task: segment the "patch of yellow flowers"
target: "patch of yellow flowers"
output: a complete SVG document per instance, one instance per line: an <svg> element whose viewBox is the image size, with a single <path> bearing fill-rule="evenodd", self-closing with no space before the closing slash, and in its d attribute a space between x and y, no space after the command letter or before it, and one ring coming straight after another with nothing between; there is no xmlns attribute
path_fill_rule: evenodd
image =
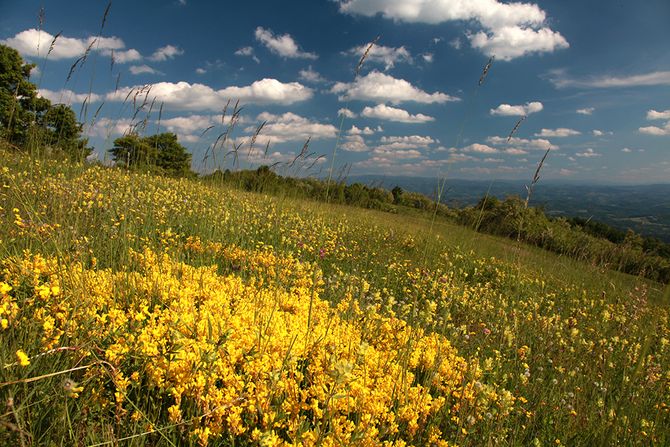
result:
<svg viewBox="0 0 670 447"><path fill-rule="evenodd" d="M483 383L479 366L462 358L445 337L410 326L402 320L360 308L351 291L334 307L319 297L324 283L317 264L277 255L269 247L252 250L218 246L213 248L226 260L240 264L246 278L239 274L220 275L216 266L193 266L173 260L168 253L130 251L131 267L124 271L86 269L79 263L71 263L64 272L56 260L25 251L22 257L4 259L0 307L9 329L31 323L41 327L43 350L49 350L64 340L80 348L80 355L101 361L101 368L91 368L75 396L86 394L115 410L117 417L138 419L134 395L150 393L164 402L165 413L152 418L154 424L185 424L189 435L204 445L218 437L233 437L268 445L448 445L444 437L467 433L461 422L467 420L470 431L486 414L504 418L515 402L510 393ZM113 389L104 386L104 371L111 371ZM28 359L23 351L17 354L22 365Z"/></svg>

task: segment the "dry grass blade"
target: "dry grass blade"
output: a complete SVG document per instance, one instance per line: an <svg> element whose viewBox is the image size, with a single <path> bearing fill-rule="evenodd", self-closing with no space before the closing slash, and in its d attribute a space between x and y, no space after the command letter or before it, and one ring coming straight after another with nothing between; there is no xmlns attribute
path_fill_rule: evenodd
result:
<svg viewBox="0 0 670 447"><path fill-rule="evenodd" d="M308 137L303 146L300 152L292 161L288 166L289 168L293 166L299 158L301 158L306 152L309 146L310 141L312 136Z"/></svg>
<svg viewBox="0 0 670 447"><path fill-rule="evenodd" d="M378 42L381 37L381 35L379 35L369 44L364 53L359 61L355 71L355 76L358 76L359 72L362 67L365 60L375 44Z"/></svg>
<svg viewBox="0 0 670 447"><path fill-rule="evenodd" d="M112 5L112 3L113 2L109 1L103 15L100 29L100 33L102 33L102 31L104 28L108 14Z"/></svg>
<svg viewBox="0 0 670 447"><path fill-rule="evenodd" d="M495 58L495 56L491 56L488 61L484 68L480 77L478 83L479 86L483 85L484 82L493 63Z"/></svg>
<svg viewBox="0 0 670 447"><path fill-rule="evenodd" d="M112 49L110 53L110 73L114 71L113 70L115 63L115 56L114 49Z"/></svg>
<svg viewBox="0 0 670 447"><path fill-rule="evenodd" d="M532 181L530 186L526 186L527 192L527 196L525 202L525 208L528 208L528 206L535 184L539 181L540 177L540 172L547 157L551 149L550 147L544 154L538 165L533 177Z"/></svg>
<svg viewBox="0 0 670 447"><path fill-rule="evenodd" d="M524 120L526 120L527 116L525 115L519 119L509 134L507 138L507 143L509 143L514 134L515 134Z"/></svg>
<svg viewBox="0 0 670 447"><path fill-rule="evenodd" d="M58 38L62 35L62 31L59 31L53 38L48 51L47 56L47 57L50 55L54 48L56 42Z"/></svg>
<svg viewBox="0 0 670 447"><path fill-rule="evenodd" d="M263 121L257 128L252 136L251 140L250 141L248 153L248 157L250 157L253 150L253 147L260 133L264 127L267 123L267 121Z"/></svg>

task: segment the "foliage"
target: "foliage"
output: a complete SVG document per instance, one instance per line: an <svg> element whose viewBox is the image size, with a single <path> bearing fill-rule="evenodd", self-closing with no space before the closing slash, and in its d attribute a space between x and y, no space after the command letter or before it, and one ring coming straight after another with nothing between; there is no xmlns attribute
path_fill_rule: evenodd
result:
<svg viewBox="0 0 670 447"><path fill-rule="evenodd" d="M163 133L144 137L134 134L129 134L116 139L113 147L110 151L117 165L136 168L154 168L157 172L172 176L191 176L191 155L184 146L179 143L177 137L174 133Z"/></svg>
<svg viewBox="0 0 670 447"><path fill-rule="evenodd" d="M38 96L36 86L29 81L30 72L36 65L26 64L17 51L5 45L0 44L0 136L16 147L40 151L50 151L55 155L64 155L72 160L83 161L93 150L87 146L88 140L81 138L82 126L77 120L75 114L68 106L61 104L53 106L49 100Z"/></svg>

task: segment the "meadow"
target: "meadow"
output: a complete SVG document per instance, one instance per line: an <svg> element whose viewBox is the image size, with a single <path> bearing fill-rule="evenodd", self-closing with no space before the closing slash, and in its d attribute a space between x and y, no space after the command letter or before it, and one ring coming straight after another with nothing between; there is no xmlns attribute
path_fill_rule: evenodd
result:
<svg viewBox="0 0 670 447"><path fill-rule="evenodd" d="M219 445L223 446L354 445L368 446L591 445L666 445L670 443L670 340L667 291L658 283L582 263L507 239L482 234L442 221L308 201L287 195L273 196L242 192L229 186L32 157L2 150L0 173L0 438L2 445Z"/></svg>

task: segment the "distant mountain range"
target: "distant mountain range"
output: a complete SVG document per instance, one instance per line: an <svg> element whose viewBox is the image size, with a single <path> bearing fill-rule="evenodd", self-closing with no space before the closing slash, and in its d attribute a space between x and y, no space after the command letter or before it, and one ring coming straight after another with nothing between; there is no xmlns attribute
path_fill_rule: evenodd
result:
<svg viewBox="0 0 670 447"><path fill-rule="evenodd" d="M670 244L670 184L636 185L611 185L564 183L552 181L541 181L536 186L530 202L531 206L542 206L548 215L590 218L607 224L622 230L631 229L643 235L655 237ZM442 202L450 206L459 208L474 205L486 194L502 199L509 195L516 195L526 198L526 182L509 180L479 181L475 180L447 179L445 190L442 195ZM439 182L434 178L370 175L360 175L347 177L347 183L359 182L368 185L379 186L389 190L399 185L403 190L418 192L433 198Z"/></svg>

